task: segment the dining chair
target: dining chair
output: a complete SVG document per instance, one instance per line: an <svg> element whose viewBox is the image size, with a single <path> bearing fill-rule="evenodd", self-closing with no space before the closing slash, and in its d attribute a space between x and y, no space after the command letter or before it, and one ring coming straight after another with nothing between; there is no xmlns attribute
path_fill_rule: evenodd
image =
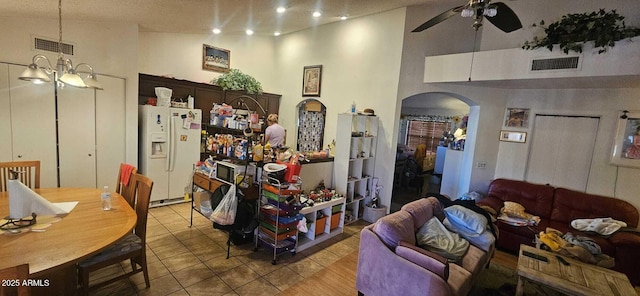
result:
<svg viewBox="0 0 640 296"><path fill-rule="evenodd" d="M137 216L137 223L134 229L134 232L124 237L113 245L90 258L78 264L78 275L83 295L87 295L89 291L102 287L122 279L127 278L136 273L143 272L144 277L147 289L150 285L146 257L146 230L148 213L151 193L153 185L153 181L149 178L140 174L134 173L131 178L137 191L135 203L135 208ZM89 287L89 273L114 264L117 264L129 258L131 264L132 270L122 275L107 280Z"/></svg>
<svg viewBox="0 0 640 296"><path fill-rule="evenodd" d="M2 285L0 287L0 296L15 295L17 290L17 296L26 296L30 295L30 287L27 285L22 285L23 281L29 278L29 264L24 264L10 267L0 270L0 280L2 281Z"/></svg>
<svg viewBox="0 0 640 296"><path fill-rule="evenodd" d="M134 208L134 205L136 190L131 177L137 173L137 169L132 165L124 163L121 163L116 184L116 192L122 195L132 208Z"/></svg>
<svg viewBox="0 0 640 296"><path fill-rule="evenodd" d="M19 172L18 176L21 182L30 188L34 189L36 188L40 188L40 161L17 161L13 162L0 162L0 192L7 191L7 182L11 175L11 170Z"/></svg>

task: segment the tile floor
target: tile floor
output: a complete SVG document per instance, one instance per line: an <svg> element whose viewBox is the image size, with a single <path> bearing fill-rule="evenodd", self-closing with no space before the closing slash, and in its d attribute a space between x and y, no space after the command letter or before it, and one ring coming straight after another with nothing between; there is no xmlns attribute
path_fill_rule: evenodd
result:
<svg viewBox="0 0 640 296"><path fill-rule="evenodd" d="M193 227L189 227L190 215L190 202L149 209L147 236L147 258L151 287L146 289L142 272L133 276L92 292L92 295L263 295L275 295L288 287L301 281L353 251L358 249L360 229L369 223L361 221L346 226L342 234L293 256L288 253L278 256L278 265L271 265L272 255L265 247L254 253L252 243L231 247L231 257L226 259L226 249L227 233L213 228L210 221L194 211ZM127 261L91 274L90 281L99 281L102 277L122 274L124 270L132 268Z"/></svg>

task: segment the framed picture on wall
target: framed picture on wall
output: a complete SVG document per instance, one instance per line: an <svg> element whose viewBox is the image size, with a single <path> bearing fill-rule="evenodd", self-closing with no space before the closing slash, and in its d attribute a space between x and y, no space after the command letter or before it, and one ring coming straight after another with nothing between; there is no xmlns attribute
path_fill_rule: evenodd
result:
<svg viewBox="0 0 640 296"><path fill-rule="evenodd" d="M517 128L527 128L529 119L529 109L513 108L507 108L506 112L505 117L504 127Z"/></svg>
<svg viewBox="0 0 640 296"><path fill-rule="evenodd" d="M320 96L321 87L322 65L315 65L313 66L305 66L303 72L303 79L302 96L305 97L311 96L318 97Z"/></svg>
<svg viewBox="0 0 640 296"><path fill-rule="evenodd" d="M230 69L230 51L225 49L214 47L203 43L203 61L202 66L203 70L206 70L227 73Z"/></svg>
<svg viewBox="0 0 640 296"><path fill-rule="evenodd" d="M527 134L526 132L501 130L500 135L500 141L513 142L521 143L525 143Z"/></svg>
<svg viewBox="0 0 640 296"><path fill-rule="evenodd" d="M640 168L640 111L624 111L619 114L617 128L612 149L611 163L615 165L630 167Z"/></svg>

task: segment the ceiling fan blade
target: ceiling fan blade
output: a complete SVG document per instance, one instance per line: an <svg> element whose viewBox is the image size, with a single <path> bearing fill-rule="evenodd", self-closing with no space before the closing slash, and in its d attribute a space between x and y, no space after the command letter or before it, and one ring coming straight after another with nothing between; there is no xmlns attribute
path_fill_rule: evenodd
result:
<svg viewBox="0 0 640 296"><path fill-rule="evenodd" d="M460 13L461 11L465 6L458 6L442 13L439 15L429 20L418 27L411 32L420 32L437 24L451 17Z"/></svg>
<svg viewBox="0 0 640 296"><path fill-rule="evenodd" d="M507 33L520 29L522 26L521 22L515 12L511 9L505 4L501 2L496 2L491 4L497 8L497 13L495 16L485 18L495 26L501 30Z"/></svg>

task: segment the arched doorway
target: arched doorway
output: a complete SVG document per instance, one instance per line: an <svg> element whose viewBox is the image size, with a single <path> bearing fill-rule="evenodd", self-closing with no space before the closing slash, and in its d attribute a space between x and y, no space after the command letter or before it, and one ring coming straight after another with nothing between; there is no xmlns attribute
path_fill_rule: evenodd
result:
<svg viewBox="0 0 640 296"><path fill-rule="evenodd" d="M476 103L465 97L452 93L431 92L413 95L402 100L402 104L398 136L397 141L396 166L394 174L394 184L391 202L391 211L397 211L402 205L432 193L440 193L448 195L452 198L456 198L467 190L471 172L465 172L467 162L471 163L479 108ZM452 147L448 145L449 140L440 141L442 137L449 133L453 136ZM446 168L445 163L446 154L451 150L451 155ZM457 192L451 192L451 187L455 187ZM420 153L425 146L427 153ZM466 186L458 186L464 182L468 182ZM464 143L464 148L455 144ZM416 149L419 144L418 152L416 156Z"/></svg>

